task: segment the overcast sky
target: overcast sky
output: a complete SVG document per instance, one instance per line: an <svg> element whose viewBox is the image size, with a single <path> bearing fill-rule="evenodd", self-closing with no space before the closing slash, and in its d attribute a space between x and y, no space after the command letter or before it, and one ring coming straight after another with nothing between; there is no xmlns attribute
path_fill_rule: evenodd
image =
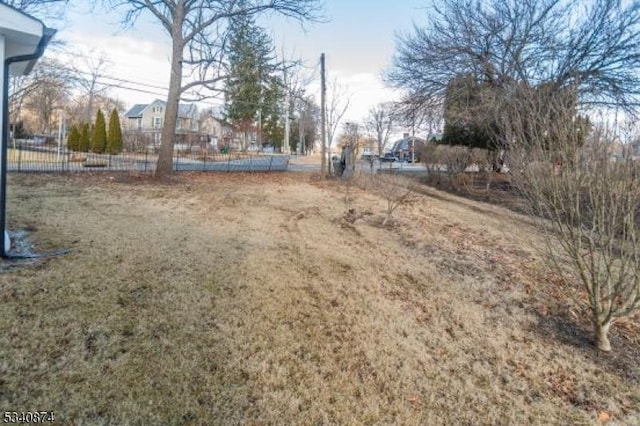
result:
<svg viewBox="0 0 640 426"><path fill-rule="evenodd" d="M347 86L352 95L352 105L345 118L351 120L361 120L370 107L379 102L392 99L395 95L385 87L380 78L384 69L388 67L395 48L395 32L411 29L412 22L424 22L426 0L325 0L326 23L306 24L304 29L294 22L281 19L264 19L259 22L271 33L278 49L305 60L310 70L318 67L320 53L325 53L327 69L331 78L336 77L340 83ZM168 80L170 40L152 20L143 18L131 29L123 29L119 24L122 12L99 9L91 11L77 2L71 2L69 13L57 36L69 43L68 50L78 53L71 59L79 66L83 65L83 56L96 57L103 53L109 57L111 64L106 72L109 76L147 85L122 82L123 86L134 87L139 91L113 89L112 94L126 102L127 108L136 103L146 103L165 96Z"/></svg>

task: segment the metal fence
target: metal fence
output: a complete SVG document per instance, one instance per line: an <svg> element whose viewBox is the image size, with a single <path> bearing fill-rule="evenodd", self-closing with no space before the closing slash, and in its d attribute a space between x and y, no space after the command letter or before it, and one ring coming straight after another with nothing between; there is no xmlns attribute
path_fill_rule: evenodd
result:
<svg viewBox="0 0 640 426"><path fill-rule="evenodd" d="M71 152L63 148L25 144L12 144L8 149L8 155L7 162L9 171L18 172L53 172L112 171L153 172L157 161L157 154L152 152L132 153L123 153L115 155ZM268 171L287 171L290 157L288 155L234 152L226 154L207 152L192 152L174 151L173 166L175 171L263 172Z"/></svg>

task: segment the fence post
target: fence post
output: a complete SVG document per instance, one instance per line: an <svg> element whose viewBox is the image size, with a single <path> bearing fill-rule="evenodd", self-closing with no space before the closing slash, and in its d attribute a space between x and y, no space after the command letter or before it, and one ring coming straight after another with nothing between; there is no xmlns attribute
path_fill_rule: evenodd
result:
<svg viewBox="0 0 640 426"><path fill-rule="evenodd" d="M270 155L270 159L268 171L271 171L272 169L273 155Z"/></svg>
<svg viewBox="0 0 640 426"><path fill-rule="evenodd" d="M18 148L18 172L22 171L21 170L21 163L22 149L22 145L19 150Z"/></svg>

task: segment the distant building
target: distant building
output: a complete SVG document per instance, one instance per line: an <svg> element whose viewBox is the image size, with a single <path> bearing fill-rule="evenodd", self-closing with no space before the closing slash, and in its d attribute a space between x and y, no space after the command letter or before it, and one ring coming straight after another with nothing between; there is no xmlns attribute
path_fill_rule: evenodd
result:
<svg viewBox="0 0 640 426"><path fill-rule="evenodd" d="M402 139L395 142L391 150L401 161L416 162L420 161L421 154L426 144L425 140L405 133Z"/></svg>
<svg viewBox="0 0 640 426"><path fill-rule="evenodd" d="M202 113L199 120L200 124L200 132L207 135L208 137L210 147L216 150L227 148L233 150L241 149L241 140L240 135L234 126L222 118L211 110L209 110Z"/></svg>
<svg viewBox="0 0 640 426"><path fill-rule="evenodd" d="M158 99L149 104L135 104L125 115L123 126L126 132L135 132L142 133L148 136L155 146L160 144L162 128L165 120L166 102ZM180 104L178 114L176 125L176 134L186 136L197 136L200 134L199 130L198 113L197 106L193 104Z"/></svg>

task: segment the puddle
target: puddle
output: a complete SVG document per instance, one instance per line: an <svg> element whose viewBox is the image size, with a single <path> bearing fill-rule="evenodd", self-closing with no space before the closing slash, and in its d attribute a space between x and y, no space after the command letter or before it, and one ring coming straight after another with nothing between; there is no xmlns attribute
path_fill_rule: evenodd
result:
<svg viewBox="0 0 640 426"><path fill-rule="evenodd" d="M25 230L18 230L16 231L8 231L11 246L9 252L10 255L33 257L35 255L33 252L34 246L32 241L31 241L29 232Z"/></svg>
<svg viewBox="0 0 640 426"><path fill-rule="evenodd" d="M24 230L18 230L14 231L8 230L10 241L10 248L8 252L8 259L0 259L0 272L20 266L32 266L40 263L46 258L68 253L68 250L59 250L51 252L41 253L34 252L35 246L31 236L31 232Z"/></svg>

